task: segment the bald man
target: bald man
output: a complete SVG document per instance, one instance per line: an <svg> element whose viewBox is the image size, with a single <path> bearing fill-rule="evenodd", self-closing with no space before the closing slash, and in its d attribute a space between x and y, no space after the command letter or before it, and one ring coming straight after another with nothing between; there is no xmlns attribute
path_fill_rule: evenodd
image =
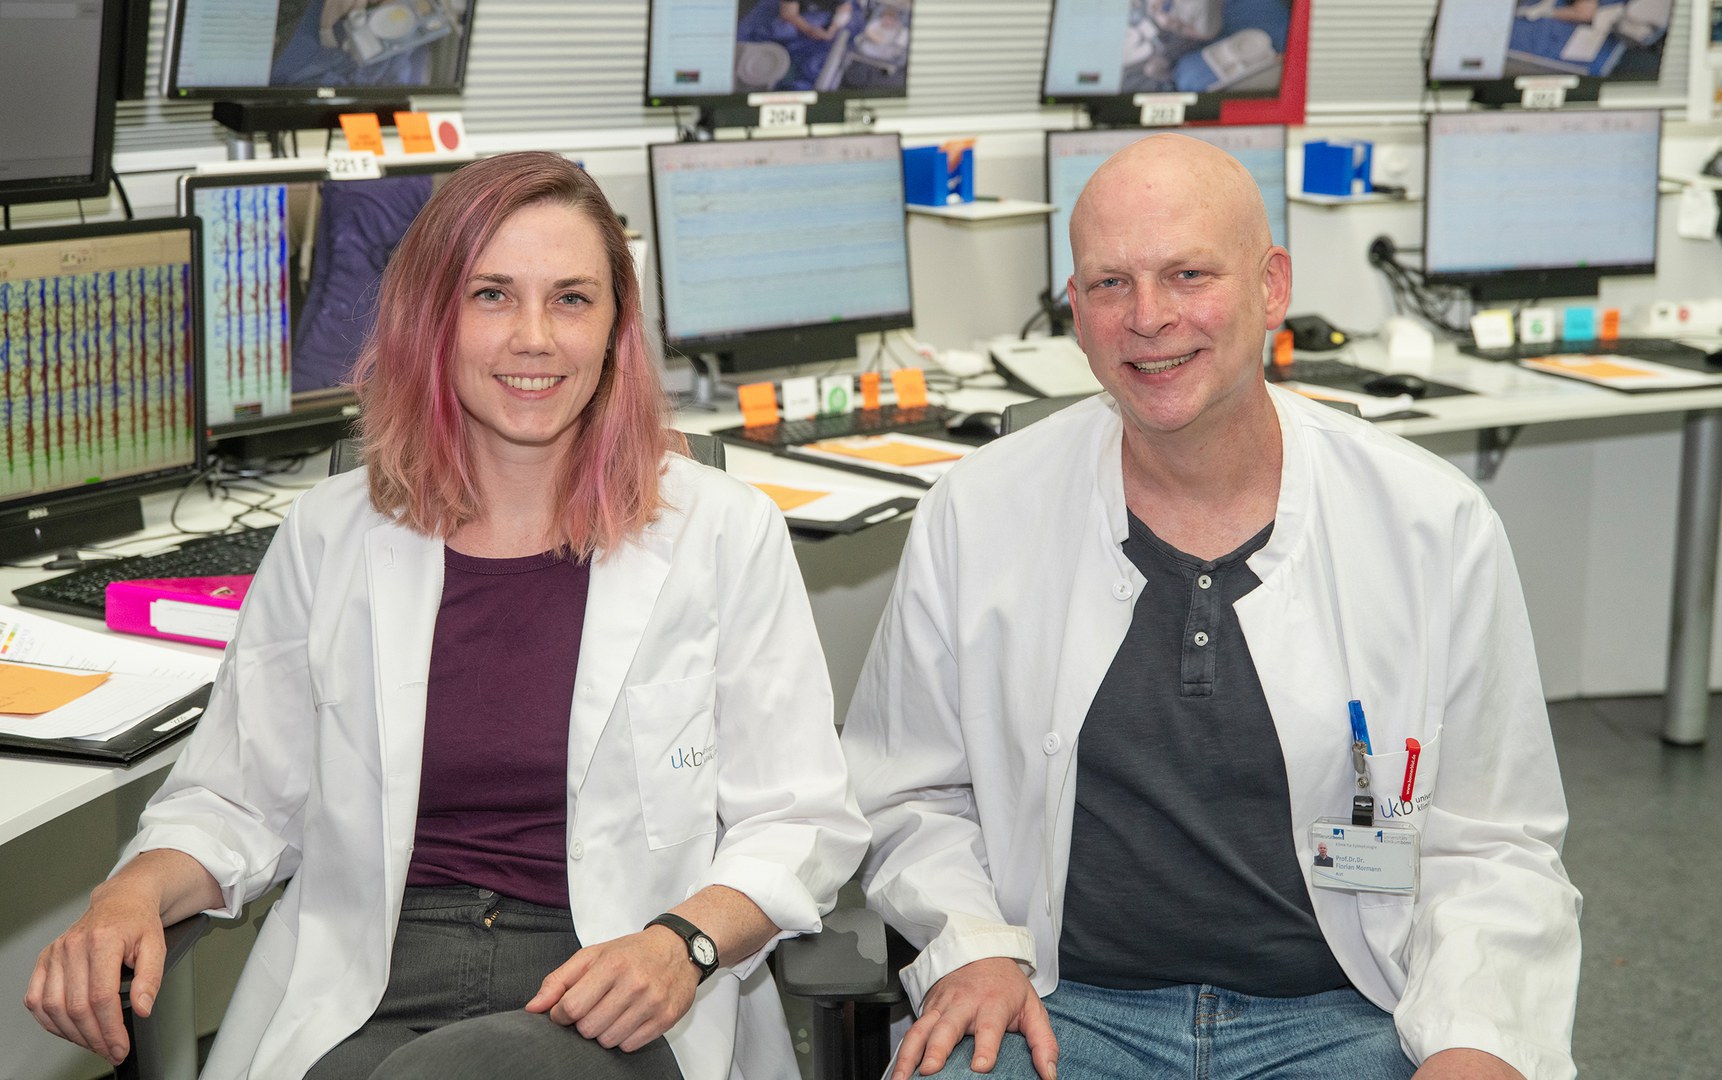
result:
<svg viewBox="0 0 1722 1080"><path fill-rule="evenodd" d="M863 873L870 904L922 952L901 974L918 1017L901 1044L892 1077L985 1073L1014 1078L1270 1077L1279 1080L1570 1078L1580 902L1558 859L1567 817L1517 574L1499 520L1475 486L1445 462L1368 424L1264 383L1263 344L1287 311L1292 273L1247 171L1209 144L1169 133L1138 141L1098 169L1073 212L1071 302L1080 341L1105 392L972 454L923 500L843 734L854 782L876 837ZM1359 703L1370 744L1353 751L1350 703ZM1323 842L1338 866L1313 865Z"/></svg>

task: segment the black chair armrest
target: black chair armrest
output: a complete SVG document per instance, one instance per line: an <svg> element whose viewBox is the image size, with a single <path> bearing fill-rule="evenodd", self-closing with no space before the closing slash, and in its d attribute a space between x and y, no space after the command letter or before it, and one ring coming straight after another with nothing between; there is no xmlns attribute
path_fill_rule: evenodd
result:
<svg viewBox="0 0 1722 1080"><path fill-rule="evenodd" d="M838 908L825 917L823 931L783 941L778 948L777 974L781 988L791 995L818 1001L835 1000L852 1001L886 993L892 980L888 963L885 926L877 913L865 908Z"/></svg>
<svg viewBox="0 0 1722 1080"><path fill-rule="evenodd" d="M163 1073L162 1037L153 1016L146 1018L136 1017L129 1002L133 971L128 967L122 967L120 989L124 1020L131 1049L129 1056L114 1069L115 1080L157 1080ZM210 920L208 914L200 913L165 928L166 950L163 969L164 985L171 972L190 952L193 946L209 929Z"/></svg>

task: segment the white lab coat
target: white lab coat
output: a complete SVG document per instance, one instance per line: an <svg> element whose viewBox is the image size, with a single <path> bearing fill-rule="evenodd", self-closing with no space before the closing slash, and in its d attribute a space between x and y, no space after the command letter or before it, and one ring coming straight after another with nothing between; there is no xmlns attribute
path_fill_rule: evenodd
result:
<svg viewBox="0 0 1722 1080"><path fill-rule="evenodd" d="M443 544L381 518L370 506L362 470L327 480L298 500L262 564L222 665L210 706L121 861L151 847L183 849L205 866L223 889L225 915L289 876L293 881L260 930L203 1076L294 1079L370 1016L383 994L416 824L427 673L442 584ZM574 928L589 945L638 931L649 919L710 884L743 891L788 935L814 930L864 852L868 831L848 791L831 715L831 693L811 614L781 516L761 494L729 477L672 454L662 482L671 507L637 541L593 562L573 700L568 755L568 879ZM667 1035L686 1080L796 1076L795 1062L762 952L704 982L691 1009ZM717 747L712 764L676 768L677 749Z"/></svg>
<svg viewBox="0 0 1722 1080"><path fill-rule="evenodd" d="M1416 1062L1443 1048L1466 1045L1499 1055L1531 1078L1571 1077L1570 1038L1579 962L1578 898L1557 857L1568 820L1519 583L1500 522L1480 492L1455 469L1419 448L1325 407L1273 390L1285 454L1272 538L1248 562L1262 583L1235 606L1281 740L1289 783L1293 843L1309 877L1308 827L1319 816L1348 816L1354 785L1347 701L1364 703L1376 753L1370 767L1377 793L1400 794L1409 735L1424 745L1410 819L1422 830L1421 890L1417 897L1310 890L1322 933L1357 989L1394 1016L1405 1050ZM876 844L863 869L870 903L924 952L903 974L915 1005L942 975L981 956L1013 956L1031 965L1038 993L1054 990L1073 807L1077 738L1093 697L1127 629L1143 578L1120 548L1127 534L1119 415L1108 397L1083 402L972 455L929 493L918 509L896 585L846 721L843 748ZM1225 813L1225 791L1214 792L1214 811Z"/></svg>

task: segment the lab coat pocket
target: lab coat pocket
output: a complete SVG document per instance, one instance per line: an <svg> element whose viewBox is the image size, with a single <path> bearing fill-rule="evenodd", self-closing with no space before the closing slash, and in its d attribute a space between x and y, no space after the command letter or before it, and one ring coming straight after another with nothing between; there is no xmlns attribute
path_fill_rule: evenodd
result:
<svg viewBox="0 0 1722 1080"><path fill-rule="evenodd" d="M1375 957L1395 995L1402 994L1406 981L1406 951L1416 905L1412 896L1367 892L1358 892L1356 896L1359 924L1370 955Z"/></svg>
<svg viewBox="0 0 1722 1080"><path fill-rule="evenodd" d="M716 671L682 679L627 687L626 700L646 836L651 849L666 848L717 830L717 747L715 721Z"/></svg>
<svg viewBox="0 0 1722 1080"><path fill-rule="evenodd" d="M1377 820L1410 824L1421 832L1433 799L1433 792L1438 776L1441 747L1441 729L1437 728L1435 735L1419 747L1414 767L1410 751L1402 749L1394 753L1379 753L1366 758L1371 791L1375 795ZM1411 782L1407 793L1408 770Z"/></svg>

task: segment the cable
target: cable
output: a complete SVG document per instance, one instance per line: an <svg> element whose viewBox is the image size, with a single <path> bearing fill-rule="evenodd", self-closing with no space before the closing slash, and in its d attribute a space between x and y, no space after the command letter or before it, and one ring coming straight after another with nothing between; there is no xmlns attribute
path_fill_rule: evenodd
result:
<svg viewBox="0 0 1722 1080"><path fill-rule="evenodd" d="M1461 287L1430 286L1424 279L1422 271L1408 267L1397 260L1398 249L1390 237L1383 235L1374 239L1368 247L1368 263L1384 275L1392 292L1396 314L1414 313L1431 325L1460 338L1468 333L1467 324L1455 321L1454 309L1468 304L1469 294Z"/></svg>
<svg viewBox="0 0 1722 1080"><path fill-rule="evenodd" d="M135 220L133 208L118 171L113 169L110 161L110 169L113 186L122 206L127 221Z"/></svg>

